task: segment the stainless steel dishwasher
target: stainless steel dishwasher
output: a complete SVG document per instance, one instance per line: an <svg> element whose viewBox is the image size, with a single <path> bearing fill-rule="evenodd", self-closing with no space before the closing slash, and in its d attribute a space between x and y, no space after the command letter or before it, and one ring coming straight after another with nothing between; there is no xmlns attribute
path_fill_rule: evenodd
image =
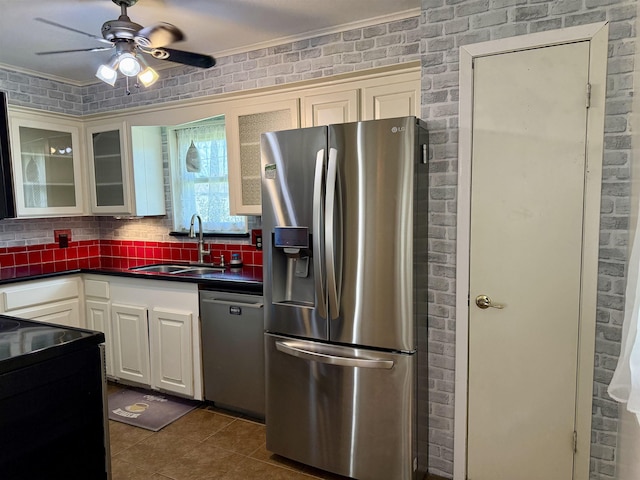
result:
<svg viewBox="0 0 640 480"><path fill-rule="evenodd" d="M202 347L205 399L221 407L245 413L263 419L265 415L264 323L262 296L256 295L231 293L215 291L200 290L200 312L202 328Z"/></svg>

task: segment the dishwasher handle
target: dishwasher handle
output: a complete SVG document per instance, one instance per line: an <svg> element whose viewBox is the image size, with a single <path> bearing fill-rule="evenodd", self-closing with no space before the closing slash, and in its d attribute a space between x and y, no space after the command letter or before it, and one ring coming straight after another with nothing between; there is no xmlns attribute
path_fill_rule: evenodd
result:
<svg viewBox="0 0 640 480"><path fill-rule="evenodd" d="M326 364L349 367L355 367L379 369L392 369L394 364L393 360L377 359L370 359L336 356L307 350L297 347L292 342L276 341L276 349L283 353L300 358Z"/></svg>
<svg viewBox="0 0 640 480"><path fill-rule="evenodd" d="M258 309L263 308L264 304L259 302L250 302L234 301L223 299L215 298L213 299L202 299L201 301L204 303L209 303L222 305L235 306L239 306L249 308L253 308Z"/></svg>

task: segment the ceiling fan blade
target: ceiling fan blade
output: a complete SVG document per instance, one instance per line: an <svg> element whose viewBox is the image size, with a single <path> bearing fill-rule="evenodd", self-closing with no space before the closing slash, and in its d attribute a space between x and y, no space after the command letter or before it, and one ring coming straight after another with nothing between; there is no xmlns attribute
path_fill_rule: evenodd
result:
<svg viewBox="0 0 640 480"><path fill-rule="evenodd" d="M136 42L143 47L150 48L158 48L183 40L184 36L181 30L169 23L162 22L151 26L142 28L136 35L135 38Z"/></svg>
<svg viewBox="0 0 640 480"><path fill-rule="evenodd" d="M202 68L209 68L215 66L216 62L212 56L190 52L166 48L158 49L159 52L166 52L167 57L163 59L173 62L192 66ZM163 58L161 56L152 55L157 58Z"/></svg>
<svg viewBox="0 0 640 480"><path fill-rule="evenodd" d="M41 55L58 54L63 53L84 52L88 52L103 51L110 50L114 47L97 47L95 48L80 49L62 50L54 51L38 52L34 53L37 55Z"/></svg>
<svg viewBox="0 0 640 480"><path fill-rule="evenodd" d="M112 42L96 35L91 34L83 31L72 28L40 17L35 17L34 20L50 25L65 29L70 31L84 35L104 43L108 43L111 44Z"/></svg>

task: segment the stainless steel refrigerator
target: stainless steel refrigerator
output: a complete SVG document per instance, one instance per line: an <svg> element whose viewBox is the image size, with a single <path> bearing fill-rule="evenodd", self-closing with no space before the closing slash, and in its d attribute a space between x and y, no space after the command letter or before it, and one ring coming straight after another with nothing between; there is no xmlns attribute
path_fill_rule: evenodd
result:
<svg viewBox="0 0 640 480"><path fill-rule="evenodd" d="M418 298L415 266L426 263L427 149L428 135L423 123L414 117L408 117L297 129L263 134L261 139L265 320L267 450L315 467L362 480L399 480L415 478L417 466L417 315L426 316L426 296Z"/></svg>

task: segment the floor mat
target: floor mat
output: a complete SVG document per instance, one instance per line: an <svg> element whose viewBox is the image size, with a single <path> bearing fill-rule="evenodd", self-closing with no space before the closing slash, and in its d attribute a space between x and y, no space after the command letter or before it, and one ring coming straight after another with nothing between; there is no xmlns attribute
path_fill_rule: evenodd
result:
<svg viewBox="0 0 640 480"><path fill-rule="evenodd" d="M198 406L200 402L167 395L162 393L146 390L130 388L108 395L109 419L153 431L158 431L184 415Z"/></svg>

